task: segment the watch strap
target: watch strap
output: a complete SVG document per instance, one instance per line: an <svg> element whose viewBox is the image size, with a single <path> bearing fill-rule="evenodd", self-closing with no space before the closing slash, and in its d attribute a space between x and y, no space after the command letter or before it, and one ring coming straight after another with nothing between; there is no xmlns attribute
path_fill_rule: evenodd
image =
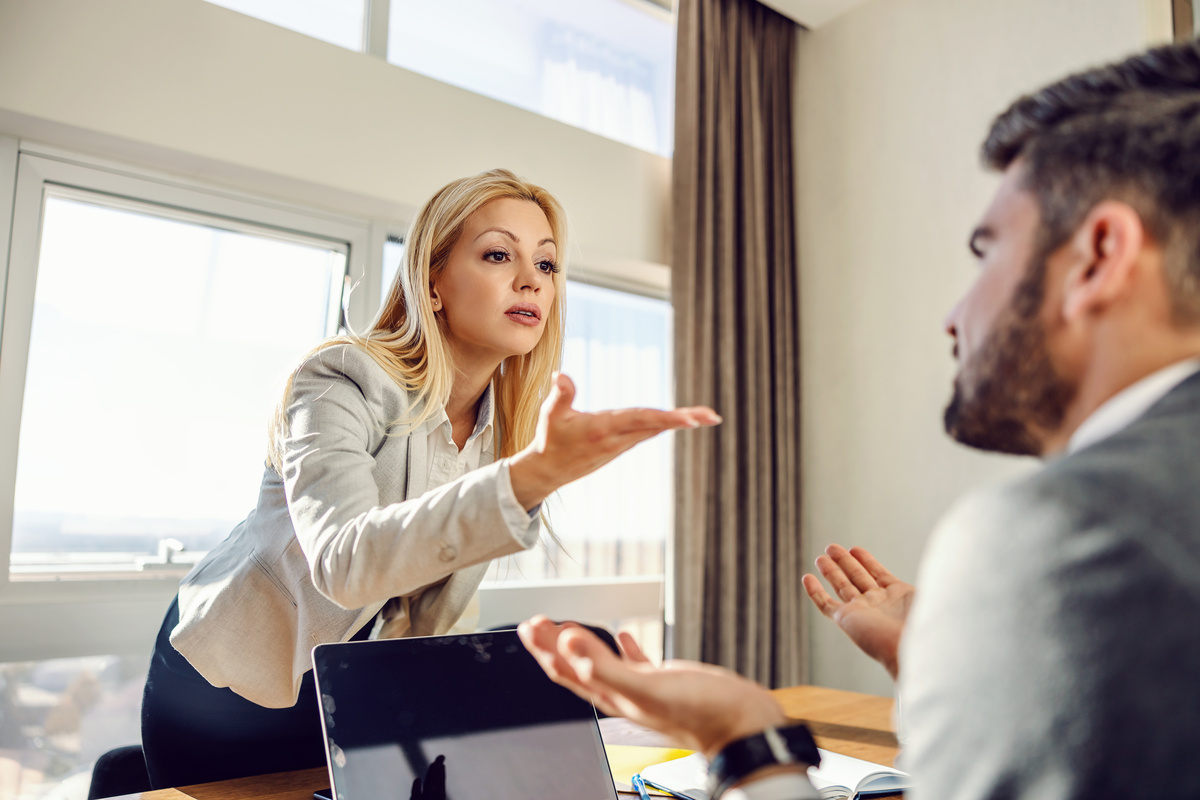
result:
<svg viewBox="0 0 1200 800"><path fill-rule="evenodd" d="M778 764L802 763L807 766L819 766L820 756L810 732L803 723L777 728L767 728L763 732L729 743L710 762L708 773L708 789L710 800L715 800L731 787L759 769Z"/></svg>

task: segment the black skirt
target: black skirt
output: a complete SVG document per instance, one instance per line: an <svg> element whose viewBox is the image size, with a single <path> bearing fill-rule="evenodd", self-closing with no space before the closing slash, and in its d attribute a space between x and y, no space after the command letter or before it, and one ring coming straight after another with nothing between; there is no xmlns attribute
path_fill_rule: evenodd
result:
<svg viewBox="0 0 1200 800"><path fill-rule="evenodd" d="M168 610L156 641L142 700L142 743L152 788L160 789L269 773L324 766L326 762L320 711L312 671L305 673L297 701L291 708L274 709L262 707L226 688L213 687L169 642L169 635L179 621L177 596ZM351 638L358 640L368 638L370 622Z"/></svg>

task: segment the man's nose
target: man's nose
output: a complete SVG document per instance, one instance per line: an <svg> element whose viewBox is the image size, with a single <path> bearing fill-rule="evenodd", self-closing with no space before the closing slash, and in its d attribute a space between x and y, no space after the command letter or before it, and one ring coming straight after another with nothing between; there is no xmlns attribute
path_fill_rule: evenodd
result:
<svg viewBox="0 0 1200 800"><path fill-rule="evenodd" d="M957 318L963 301L959 301L950 310L943 321L943 329L946 334L957 340Z"/></svg>

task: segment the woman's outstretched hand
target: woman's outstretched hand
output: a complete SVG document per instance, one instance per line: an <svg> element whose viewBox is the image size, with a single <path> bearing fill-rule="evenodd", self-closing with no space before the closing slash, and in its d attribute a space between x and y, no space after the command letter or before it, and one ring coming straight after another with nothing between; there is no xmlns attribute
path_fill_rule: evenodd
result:
<svg viewBox="0 0 1200 800"><path fill-rule="evenodd" d="M666 734L677 743L712 757L730 742L787 722L781 707L767 689L728 670L716 666L686 661L669 661L659 668L648 661L628 633L621 633L618 640L625 656L620 658L590 631L575 624L558 625L541 615L519 625L519 637L551 679L592 702L608 715L621 716Z"/></svg>
<svg viewBox="0 0 1200 800"><path fill-rule="evenodd" d="M670 410L635 408L591 413L576 411L571 407L575 394L575 387L569 377L560 373L555 376L550 394L541 408L537 430L533 442L510 459L509 468L514 494L523 508L532 509L560 487L589 474L639 443L667 430L717 425L722 419L709 407L693 407Z"/></svg>

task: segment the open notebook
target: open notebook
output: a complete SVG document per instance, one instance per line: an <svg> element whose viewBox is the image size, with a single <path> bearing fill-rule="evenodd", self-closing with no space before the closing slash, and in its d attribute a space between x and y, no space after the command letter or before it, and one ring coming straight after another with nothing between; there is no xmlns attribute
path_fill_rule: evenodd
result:
<svg viewBox="0 0 1200 800"><path fill-rule="evenodd" d="M822 761L820 768L809 768L808 776L824 800L858 799L900 793L909 786L908 774L886 766L820 749ZM704 788L706 783L707 762L700 753L650 766L642 770L643 778L697 800L708 800L708 795Z"/></svg>

